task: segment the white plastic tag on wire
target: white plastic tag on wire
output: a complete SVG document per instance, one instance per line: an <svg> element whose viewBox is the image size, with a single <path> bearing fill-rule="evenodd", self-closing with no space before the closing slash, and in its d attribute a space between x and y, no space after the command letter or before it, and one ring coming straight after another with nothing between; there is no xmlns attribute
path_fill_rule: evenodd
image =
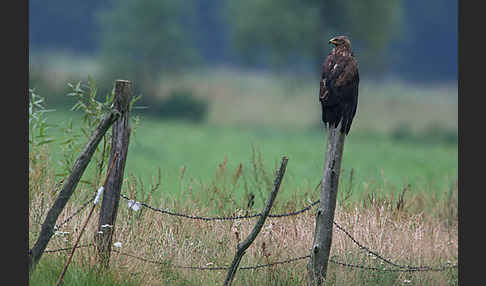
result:
<svg viewBox="0 0 486 286"><path fill-rule="evenodd" d="M98 190L94 202L95 206L97 204L104 190L104 188L102 185Z"/></svg>
<svg viewBox="0 0 486 286"><path fill-rule="evenodd" d="M141 206L140 202L137 202L133 200L129 200L128 203L128 207L134 209L132 210L137 211L139 210Z"/></svg>

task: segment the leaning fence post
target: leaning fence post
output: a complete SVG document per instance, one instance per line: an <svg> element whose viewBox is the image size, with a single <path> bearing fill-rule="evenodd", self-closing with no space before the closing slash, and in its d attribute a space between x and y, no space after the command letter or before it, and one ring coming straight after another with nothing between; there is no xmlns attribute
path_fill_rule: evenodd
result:
<svg viewBox="0 0 486 286"><path fill-rule="evenodd" d="M336 204L339 180L345 135L340 132L341 123L338 126L329 128L324 173L321 186L320 200L319 207L316 214L314 240L310 256L310 260L308 264L308 268L311 285L321 285L326 276L332 239L333 222Z"/></svg>
<svg viewBox="0 0 486 286"><path fill-rule="evenodd" d="M104 190L99 219L98 231L95 235L95 240L97 247L99 260L102 266L108 268L111 249L112 238L114 231L122 184L128 149L130 135L131 131L129 121L129 108L131 97L132 87L130 81L122 80L115 80L114 108L120 113L120 119L112 126L112 136L111 145L110 164L114 160L114 169L109 175ZM114 155L118 153L118 157Z"/></svg>
<svg viewBox="0 0 486 286"><path fill-rule="evenodd" d="M264 224L267 217L270 211L279 189L284 176L288 159L286 156L284 156L279 170L276 176L274 183L274 188L259 219L256 224L252 231L246 239L242 243L237 245L237 251L235 255L234 259L228 271L226 278L224 282L224 286L231 285L239 264L246 250L252 243L256 238Z"/></svg>
<svg viewBox="0 0 486 286"><path fill-rule="evenodd" d="M87 144L74 163L71 173L65 181L61 190L53 205L49 210L45 219L42 225L40 234L33 248L29 250L28 257L28 262L30 271L34 270L44 251L50 239L54 233L55 224L60 214L64 208L75 189L94 153L99 143L109 128L118 118L118 113L112 110L100 123L95 130Z"/></svg>
<svg viewBox="0 0 486 286"><path fill-rule="evenodd" d="M99 196L97 195L91 208L87 218L86 219L76 240L74 245L73 246L67 261L66 262L64 267L59 277L58 278L56 285L57 286L61 285L64 276L67 270L72 258L74 253L88 223L93 213L96 204L97 204ZM105 181L101 188L98 190L98 194L103 191L104 186L106 183L106 178ZM111 164L108 170L107 177L111 171L113 166L113 164Z"/></svg>

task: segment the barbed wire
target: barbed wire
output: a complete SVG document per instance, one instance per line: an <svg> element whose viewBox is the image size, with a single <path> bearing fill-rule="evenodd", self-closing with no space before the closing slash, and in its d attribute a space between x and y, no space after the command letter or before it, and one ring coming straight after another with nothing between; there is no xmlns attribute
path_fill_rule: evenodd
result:
<svg viewBox="0 0 486 286"><path fill-rule="evenodd" d="M157 261L158 260L153 260L138 256L128 253L119 251L115 249L111 250L116 253L137 259L142 261L151 263L165 265L174 268L184 269L199 270L207 270L211 271L224 270L228 270L230 266L219 266L211 267L203 266L205 267L195 266L188 266L174 265L167 262ZM254 270L266 267L289 263L308 258L310 258L310 255L306 255L298 257L266 264L261 264L250 266L239 267L239 269L246 270Z"/></svg>
<svg viewBox="0 0 486 286"><path fill-rule="evenodd" d="M412 271L420 271L433 270L435 269L428 266L423 266L403 265L395 263L388 259L373 251L359 242L347 231L334 220L334 225L341 231L345 233L356 245L370 254L387 263L393 266L398 268L403 269L407 272ZM145 203L140 202L141 205L154 211L160 212L165 214L193 219L203 220L207 221L222 220L229 220L248 219L257 217L261 215L260 213L252 215L241 216L227 217L211 217L193 216L169 211L158 208L153 207ZM316 200L309 205L298 211L293 212L289 213L279 214L270 214L269 217L276 218L298 215L305 212L309 210L320 202L320 200ZM132 201L127 197L122 194L121 195L124 199Z"/></svg>
<svg viewBox="0 0 486 286"><path fill-rule="evenodd" d="M334 223L338 229L345 233L356 245L370 254L387 263L398 268L405 269L407 269L407 271L426 271L428 270L433 271L436 269L441 269L439 268L433 268L429 266L421 266L403 265L395 263L387 259L375 252L371 250L367 247L361 244L342 227L334 221ZM451 268L446 266L441 267L442 268L444 267Z"/></svg>
<svg viewBox="0 0 486 286"><path fill-rule="evenodd" d="M413 272L436 271L445 271L445 270L457 267L457 264L443 266L435 268L427 266L420 268L410 268L404 269L399 267L397 268L384 268L341 262L330 257L329 262L346 267L368 270L387 272ZM128 256L144 262L155 264L165 265L169 267L182 269L216 271L223 270L228 270L230 266L217 266L213 267L203 266L184 266L171 264L170 262L157 261L114 249L111 251L121 255ZM256 270L262 268L295 262L301 260L310 258L310 255L305 255L271 263L240 267L241 270ZM71 250L72 246L67 248L63 248L52 250L46 250L45 253L51 253ZM79 248L92 246L95 244L89 244L83 245L76 247Z"/></svg>
<svg viewBox="0 0 486 286"><path fill-rule="evenodd" d="M86 208L89 203L90 203L95 199L96 195L95 193L88 201L87 201L77 210L62 222L59 224L55 225L54 229L57 230L61 228L64 225L70 221L74 217L78 214L84 209Z"/></svg>
<svg viewBox="0 0 486 286"><path fill-rule="evenodd" d="M427 267L421 268L410 268L406 269L396 268L395 269L391 268L382 268L370 266L366 266L362 265L346 263L337 261L331 258L330 257L329 261L336 264L347 267L353 268L357 268L367 270L379 271L388 272L408 272L441 271L445 271L445 270L457 267L457 264L439 267L440 268L434 268L426 266Z"/></svg>
<svg viewBox="0 0 486 286"><path fill-rule="evenodd" d="M44 253L52 253L64 251L68 251L73 249L73 247L69 247L65 248L62 248L50 250L45 250ZM83 245L79 245L75 248L83 248L92 246L95 244L87 244Z"/></svg>
<svg viewBox="0 0 486 286"><path fill-rule="evenodd" d="M226 217L222 216L214 217L205 217L201 216L184 214L166 210L159 208L154 207L147 204L143 202L137 202L142 206L151 210L154 211L173 216L183 217L188 219L209 221L226 220L235 220L248 219L255 218L261 216L261 213L251 215L235 216L230 216ZM304 208L298 211L293 212L289 213L279 214L269 214L268 217L277 218L292 216L300 214L306 212L314 206L319 203L319 199ZM124 199L130 201L134 201L122 194L120 196Z"/></svg>
<svg viewBox="0 0 486 286"><path fill-rule="evenodd" d="M133 254L128 253L119 251L115 249L111 249L113 250L111 251L119 254L137 259L146 262L154 264L157 264L169 266L175 268L189 269L196 270L226 270L229 268L225 267L208 267L188 266L183 266L173 265L168 262L164 262L155 260L148 259L143 257L137 256Z"/></svg>
<svg viewBox="0 0 486 286"><path fill-rule="evenodd" d="M298 211L282 214L269 214L268 217L274 218L278 218L292 216L298 215L305 212L309 210L320 202L320 200L318 200L311 203L311 204L304 208Z"/></svg>
<svg viewBox="0 0 486 286"><path fill-rule="evenodd" d="M309 210L320 202L319 198L318 200L317 200L313 202L309 205L298 211L293 212L285 214L281 214L277 215L269 214L268 217L276 218L292 216L298 215L305 212ZM314 192L316 192L319 187L322 183L321 179L314 189Z"/></svg>
<svg viewBox="0 0 486 286"><path fill-rule="evenodd" d="M302 256L294 258L289 259L284 261L280 261L272 263L265 264L252 266L242 267L240 269L248 270L252 270L265 267L274 266L276 265L289 263L304 259L309 258L310 258L310 255L304 255L306 256Z"/></svg>
<svg viewBox="0 0 486 286"><path fill-rule="evenodd" d="M261 215L260 213L252 215L239 216L227 217L210 217L196 216L179 213L165 210L151 206L143 202L138 202L140 205L151 210L165 214L173 216L183 217L188 219L201 220L207 221L224 220L230 220L247 219L257 217ZM121 194L120 196L126 200L130 201L134 201L125 196L126 195Z"/></svg>
<svg viewBox="0 0 486 286"><path fill-rule="evenodd" d="M436 268L428 266L421 266L403 265L395 263L388 259L373 251L359 242L344 228L334 221L334 225L356 244L359 248L365 251L386 263L397 268L384 268L354 264L337 261L331 258L329 261L342 266L377 271L400 272L435 271L442 271L457 267L457 264L441 266ZM251 215L224 217L225 216L213 217L206 217L186 214L165 210L151 206L143 202L137 202L142 206L157 212L173 216L183 217L189 219L208 221L225 220L235 220L255 218L261 216L261 213ZM116 250L112 248L112 251L123 255L135 258L142 261L157 264L162 264L181 269L204 270L226 270L230 267L209 267L189 266L171 265L171 263L152 260ZM253 270L283 264L289 263L308 258L310 258L310 255L306 255L272 263L241 267L239 269L248 270ZM279 214L270 214L269 217L278 218L298 215L309 210L321 201L317 200L300 210L294 212ZM82 211L88 204L94 200L96 195L94 195L69 217L55 227L57 230ZM73 247L50 250L46 250L45 253L51 253L70 250ZM120 196L126 200L135 202L121 193ZM76 248L88 247L94 244L89 244L80 246ZM321 184L319 183L316 188Z"/></svg>

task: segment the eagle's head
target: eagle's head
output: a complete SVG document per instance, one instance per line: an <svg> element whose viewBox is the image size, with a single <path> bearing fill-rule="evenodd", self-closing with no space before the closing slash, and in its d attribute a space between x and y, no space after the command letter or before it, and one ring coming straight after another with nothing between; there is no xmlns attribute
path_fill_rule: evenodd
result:
<svg viewBox="0 0 486 286"><path fill-rule="evenodd" d="M343 46L347 48L349 51L351 48L351 44L349 38L345 36L336 36L338 37L331 38L329 41L330 44L334 44L337 47Z"/></svg>

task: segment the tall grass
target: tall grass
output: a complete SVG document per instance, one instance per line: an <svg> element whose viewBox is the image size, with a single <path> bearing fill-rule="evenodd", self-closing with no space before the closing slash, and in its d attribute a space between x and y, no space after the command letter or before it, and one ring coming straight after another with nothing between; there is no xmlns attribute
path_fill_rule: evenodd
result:
<svg viewBox="0 0 486 286"><path fill-rule="evenodd" d="M216 216L231 216L259 212L269 194L275 170L282 155L290 156L288 168L272 213L297 211L319 197L318 183L322 174L324 135L317 126L319 109L309 97L317 91L307 82L285 82L267 75L263 77L218 71L209 75L189 74L177 80L162 78L159 97L182 85L197 90L196 95L210 98L211 104L208 124L193 124L145 119L132 136L122 192L129 197L156 207L193 215ZM440 126L447 136L450 130L457 130L456 96L450 88L435 90L405 88L397 84L382 86L370 83L363 85L358 117L346 144L335 220L364 245L399 264L434 266L457 262L457 143L450 139L434 141L437 135L430 135L427 126ZM174 266L227 266L233 256L236 246L249 232L255 222L251 220L206 222L187 220L154 212L144 208L134 212L122 198L117 218L114 242L121 243L121 248L114 247L109 272L98 272L94 248L78 248L65 280L74 285L219 285L224 278L224 271L196 271L178 268ZM100 112L82 122L82 116L75 116L72 125L64 126L70 114L62 112L49 112L49 123L59 123L64 129L50 128L50 135L56 141L30 146L29 159L29 247L35 242L48 209L52 206L62 182L59 170L68 171L69 161L62 158L74 158L89 134L85 121L96 119ZM297 216L268 220L258 238L243 258L240 266L269 263L308 254L313 238L315 209ZM457 285L457 268L441 272L421 272L409 273L379 272L330 264L326 285ZM306 260L255 270L238 270L233 285L301 285L306 283ZM81 206L95 191L106 166L106 152L100 147L72 198L58 219L59 224ZM342 262L379 267L387 266L358 248L345 234L334 228L331 258ZM38 269L30 278L32 284L52 283L69 253L44 253ZM61 228L50 240L48 250L72 246L88 213L87 208ZM92 244L96 225L93 218L79 244ZM72 140L62 149L62 140ZM134 256L157 262L153 263L138 259ZM100 215L97 208L93 217ZM394 96L410 92L407 96Z"/></svg>
<svg viewBox="0 0 486 286"><path fill-rule="evenodd" d="M66 274L63 279L63 285L83 286L90 285L117 286L125 286L142 285L141 281L134 279L128 273L124 273L120 271L112 271L100 272L97 268L83 262L79 255L77 255L77 259L72 263L70 265ZM55 285L59 276L63 269L65 264L65 256L61 255L50 255L42 259L37 267L37 269L29 278L29 285L43 286L44 285Z"/></svg>
<svg viewBox="0 0 486 286"><path fill-rule="evenodd" d="M135 283L146 285L219 285L224 279L225 271L203 271L180 269L173 266L227 266L233 257L236 245L248 235L254 224L255 220L203 222L164 215L144 208L134 212L122 198L120 205L113 242L121 242L121 248L114 247L110 264L111 273L107 274L93 272L97 268L94 248L78 248L74 257L74 266L67 271L75 276L84 273L89 277L83 279L106 279L105 274L113 281L122 277L131 277ZM401 197L395 198L379 190L366 194L360 202L352 202L342 195L337 205L335 220L362 244L385 257L399 264L436 266L457 262L457 186L452 186L445 196L435 197L425 193L415 194L404 191ZM183 169L180 178L184 198L167 196L163 200L154 201L150 194L163 186L155 177L152 184L145 184L133 177L127 177L122 192L131 197L141 194L137 199L156 207L194 215L232 215L259 212L259 208L248 209L247 201L237 199L231 191L231 187L244 177L238 170L227 170L224 161L218 169L215 182L209 186L207 196L190 192L190 187L183 184ZM315 209L297 216L268 220L259 236L243 258L240 266L270 263L308 254L313 238ZM440 272L394 273L347 268L330 263L326 285L396 285L411 283L417 285L457 285L457 269ZM234 285L303 285L306 280L306 260L257 270L239 270L235 278ZM55 192L43 192L38 190L54 188L54 172L47 165L38 167L49 171L30 173L33 198L30 203L29 226L31 242L39 228L39 223L56 197ZM334 227L331 258L338 261L376 267L388 266L359 249L347 236ZM249 191L266 198L275 168L267 169L256 152L252 159L252 169L245 178ZM89 212L85 210L61 228L62 233L54 236L48 246L48 250L71 246ZM60 269L59 264L69 253L44 253L44 266L38 269L32 279L53 276ZM277 200L273 213L295 211L310 203L310 198L306 200ZM94 219L88 226L80 244L85 245L93 242L93 236L97 229ZM59 223L81 205L82 201L73 199L59 218ZM81 187L76 192L93 194L94 189ZM154 263L140 260L131 255L158 262ZM93 217L99 216L97 208ZM316 192L313 187L308 193Z"/></svg>

